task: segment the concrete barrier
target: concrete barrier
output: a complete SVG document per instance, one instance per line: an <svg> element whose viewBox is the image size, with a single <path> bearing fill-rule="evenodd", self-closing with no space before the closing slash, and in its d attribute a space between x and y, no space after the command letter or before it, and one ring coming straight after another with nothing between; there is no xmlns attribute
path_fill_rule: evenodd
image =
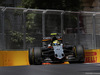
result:
<svg viewBox="0 0 100 75"><path fill-rule="evenodd" d="M0 51L0 66L17 66L30 65L29 63L29 59L28 50L26 51ZM85 63L100 63L100 49L95 49L93 50L87 50L83 51L85 52Z"/></svg>
<svg viewBox="0 0 100 75"><path fill-rule="evenodd" d="M100 49L94 49L92 50L85 50L85 63L100 63Z"/></svg>
<svg viewBox="0 0 100 75"><path fill-rule="evenodd" d="M16 66L29 65L29 62L28 51L0 51L0 66Z"/></svg>

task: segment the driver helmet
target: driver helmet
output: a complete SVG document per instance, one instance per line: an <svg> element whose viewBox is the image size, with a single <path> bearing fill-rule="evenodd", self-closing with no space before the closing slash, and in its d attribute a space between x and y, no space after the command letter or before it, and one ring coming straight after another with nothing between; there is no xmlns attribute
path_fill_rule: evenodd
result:
<svg viewBox="0 0 100 75"><path fill-rule="evenodd" d="M53 43L53 45L57 45L60 44L58 40L54 40Z"/></svg>

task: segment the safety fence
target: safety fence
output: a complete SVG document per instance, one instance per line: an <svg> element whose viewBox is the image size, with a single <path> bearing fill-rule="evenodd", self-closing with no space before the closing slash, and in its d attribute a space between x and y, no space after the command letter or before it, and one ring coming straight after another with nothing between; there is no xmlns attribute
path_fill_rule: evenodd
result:
<svg viewBox="0 0 100 75"><path fill-rule="evenodd" d="M50 37L50 33L56 32L57 33L62 36L63 40L63 43L66 44L76 45L81 44L86 48L84 49L99 49L100 47L100 20L100 13L98 12L87 12L83 11L77 12L70 11L56 10L50 10L32 9L21 8L5 7L0 7L0 49L27 49L31 47L42 46L43 46L42 41L41 41L43 37Z"/></svg>

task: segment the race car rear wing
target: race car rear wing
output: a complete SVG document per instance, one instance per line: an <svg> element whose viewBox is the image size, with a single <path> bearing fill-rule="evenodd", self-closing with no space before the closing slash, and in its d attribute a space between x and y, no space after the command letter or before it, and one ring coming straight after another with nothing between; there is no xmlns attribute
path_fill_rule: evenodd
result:
<svg viewBox="0 0 100 75"><path fill-rule="evenodd" d="M44 42L47 41L52 41L52 37L44 37L42 41ZM57 35L57 40L62 40L62 38L58 36Z"/></svg>

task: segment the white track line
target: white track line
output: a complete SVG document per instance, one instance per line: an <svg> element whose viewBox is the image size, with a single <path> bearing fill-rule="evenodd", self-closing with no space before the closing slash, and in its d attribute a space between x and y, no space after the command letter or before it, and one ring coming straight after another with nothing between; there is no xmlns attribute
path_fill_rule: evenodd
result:
<svg viewBox="0 0 100 75"><path fill-rule="evenodd" d="M95 73L97 72L93 73L95 72L87 72L84 74L89 75L100 75L100 73Z"/></svg>

